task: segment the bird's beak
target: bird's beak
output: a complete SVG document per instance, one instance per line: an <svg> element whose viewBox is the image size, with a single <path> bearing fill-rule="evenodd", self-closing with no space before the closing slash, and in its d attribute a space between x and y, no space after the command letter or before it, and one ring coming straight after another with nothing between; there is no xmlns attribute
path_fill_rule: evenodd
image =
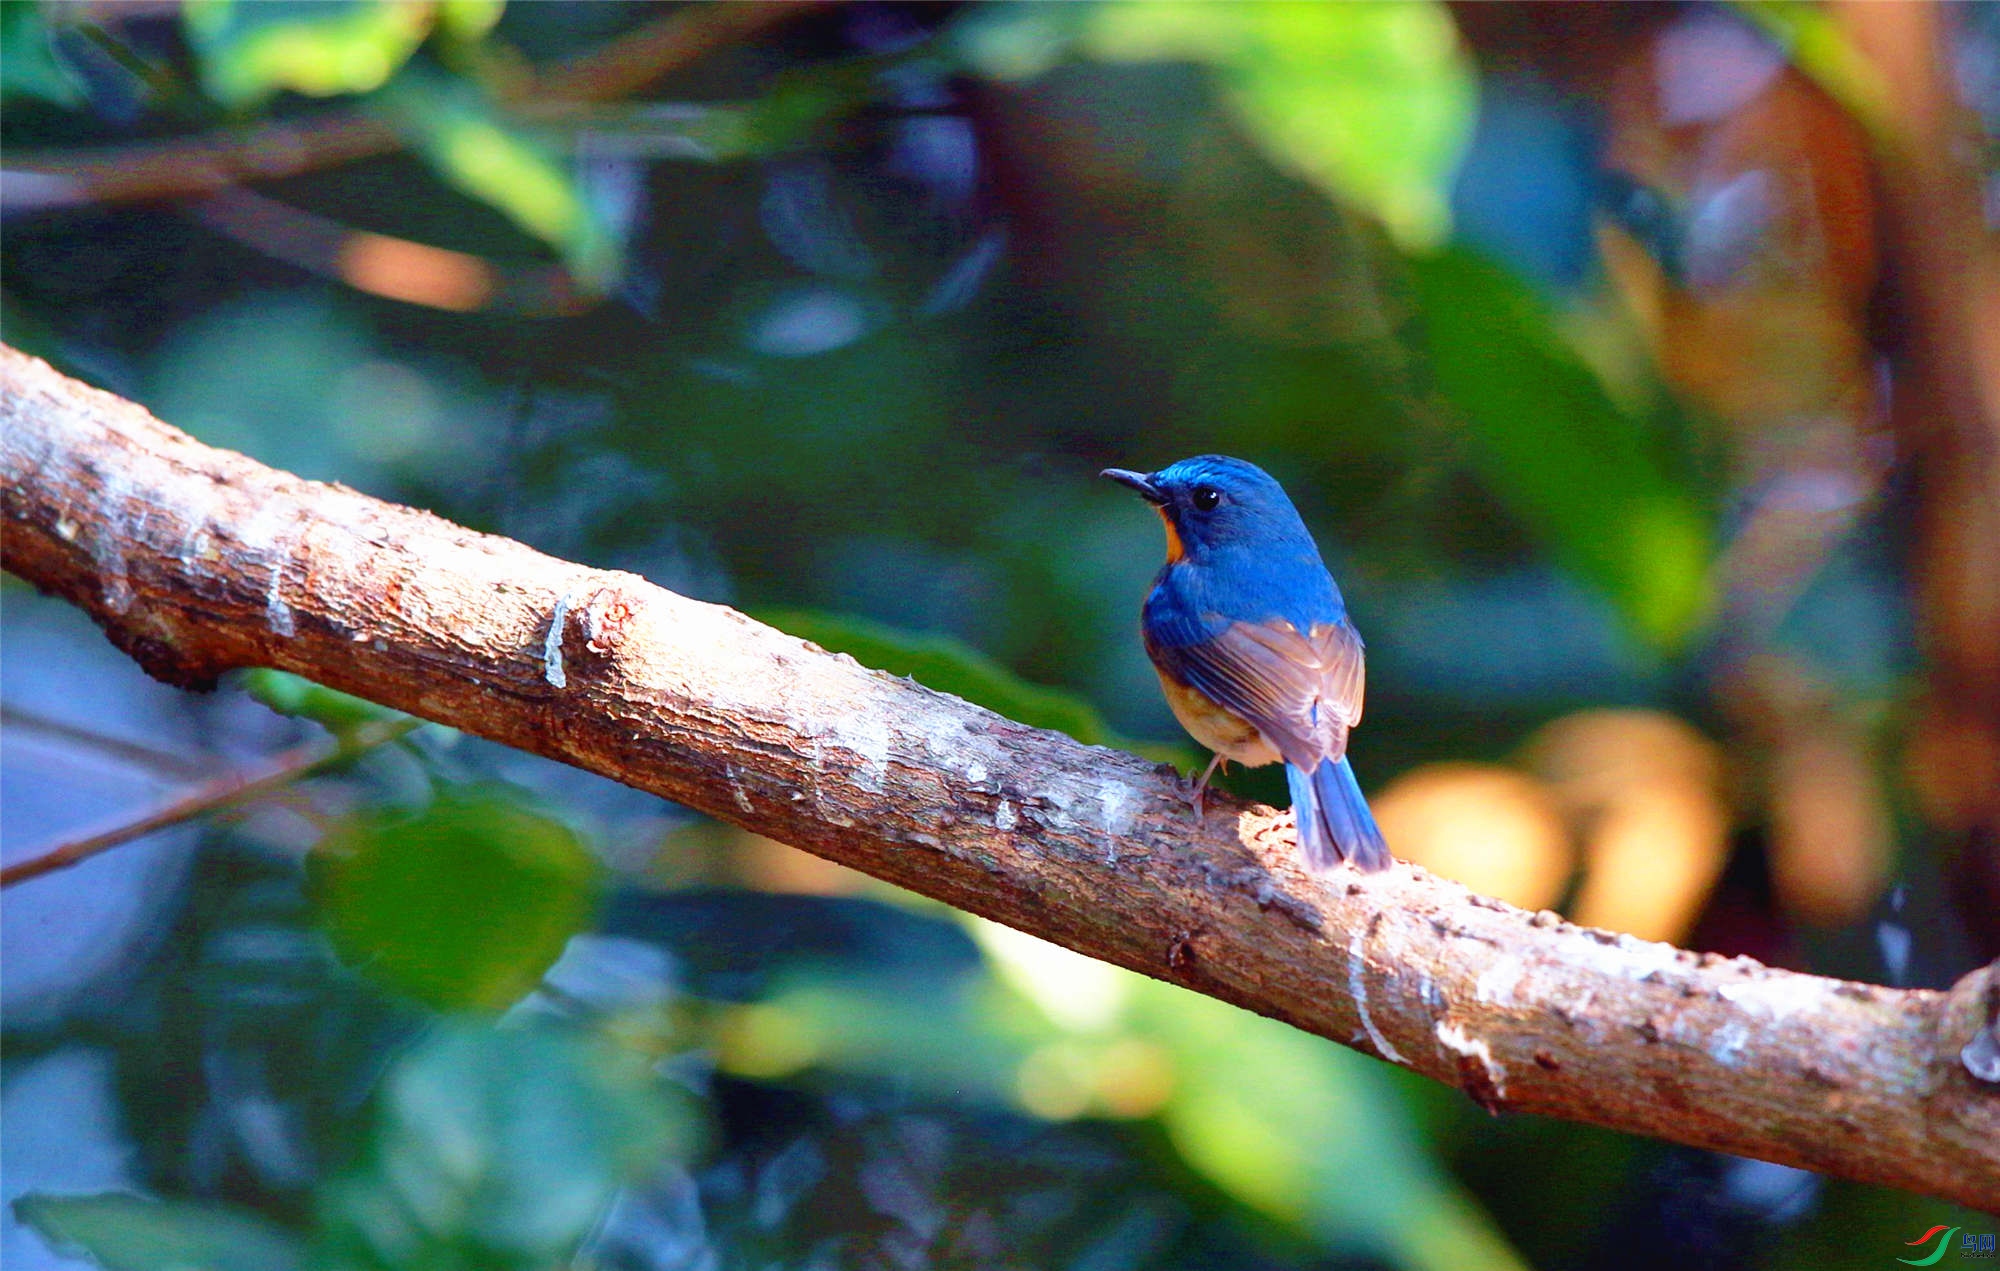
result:
<svg viewBox="0 0 2000 1271"><path fill-rule="evenodd" d="M1155 505L1164 505L1167 501L1167 495L1153 480L1149 475L1133 471L1114 468L1108 468L1101 471L1100 476L1113 480L1130 488Z"/></svg>

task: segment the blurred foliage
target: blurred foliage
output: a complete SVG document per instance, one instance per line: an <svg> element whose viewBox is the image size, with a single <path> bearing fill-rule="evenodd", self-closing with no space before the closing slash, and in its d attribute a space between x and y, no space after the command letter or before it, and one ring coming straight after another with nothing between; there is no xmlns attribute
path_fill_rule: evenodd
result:
<svg viewBox="0 0 2000 1271"><path fill-rule="evenodd" d="M630 101L523 101L528 76L702 9L628 5L236 2L152 9L0 3L6 152L61 156L352 110L393 122L411 150L261 184L256 233L191 206L87 207L9 219L0 300L6 336L216 444L752 612L805 640L1077 740L1193 763L1137 641L1135 613L1162 551L1156 521L1093 473L1219 450L1267 465L1297 498L1370 642L1369 713L1354 750L1369 785L1475 758L1542 807L1552 840L1574 828L1522 744L1589 706L1641 707L1754 773L1760 760L1708 699L1719 571L1733 516L1724 430L1671 400L1586 264L1558 277L1537 259L1592 260L1588 206L1554 216L1561 191L1598 189L1589 122L1517 73L1476 75L1452 9L1440 4L825 5L719 43ZM631 791L439 728L423 728L203 830L191 862L131 868L143 848L8 892L5 1069L7 1265L65 1267L21 1222L106 1267L796 1269L899 1267L1802 1267L1889 1252L1949 1211L1918 1200L1526 1117L1491 1118L1458 1096L1287 1028L855 880L750 869L758 845ZM102 799L398 718L354 697L263 670L200 702L151 686L51 602L8 588L6 698L143 747L39 761L10 720L4 753L10 844L59 839ZM1695 941L1866 978L1940 975L1955 956L1922 860L1879 923L1803 938L1773 923L1758 825L1746 821ZM1868 691L1888 698L1915 657L1886 515L1800 604L1824 657L1882 669ZM384 246L389 274L471 263L493 281L463 312L422 307L342 266L357 241ZM1751 6L1826 83L1844 73L1819 9ZM555 304L524 301L523 261L558 275ZM87 914L94 960L49 935ZM1270 771L1226 778L1249 795L1283 797Z"/></svg>
<svg viewBox="0 0 2000 1271"><path fill-rule="evenodd" d="M403 1268L527 1271L566 1265L620 1187L691 1153L699 1130L692 1107L646 1074L636 1058L537 1027L496 1029L485 1023L445 1019L383 1074L361 1159L319 1187L311 1228L293 1233L229 1206L119 1197L31 1198L20 1203L20 1216L57 1241L116 1271L286 1271L290 1268L343 1271Z"/></svg>
<svg viewBox="0 0 2000 1271"><path fill-rule="evenodd" d="M600 211L560 158L519 129L509 126L484 93L459 79L412 71L383 93L379 107L413 139L417 148L453 186L499 210L525 232L557 248L578 279L595 290L605 290L617 277L616 242Z"/></svg>
<svg viewBox="0 0 2000 1271"><path fill-rule="evenodd" d="M51 44L51 34L42 6L34 4L9 4L0 7L0 93L9 98L33 98L58 107L80 107L86 99L80 86L60 63Z"/></svg>
<svg viewBox="0 0 2000 1271"><path fill-rule="evenodd" d="M648 1073L642 1056L584 1044L562 1033L533 1028L496 1030L482 1023L443 1027L397 1063L382 1082L372 1140L360 1164L323 1188L314 1264L329 1268L454 1268L531 1269L564 1265L594 1228L619 1188L690 1154L697 1140L691 1109Z"/></svg>
<svg viewBox="0 0 2000 1271"><path fill-rule="evenodd" d="M1448 232L1447 189L1469 131L1476 92L1473 77L1443 4L1423 2L1360 3L1343 7L1277 2L1218 5L1175 0L1096 6L1081 39L1083 51L1108 60L1174 59L1213 66L1252 136L1276 161L1375 214L1399 241L1411 247L1436 245Z"/></svg>
<svg viewBox="0 0 2000 1271"><path fill-rule="evenodd" d="M296 1238L270 1223L227 1206L194 1202L158 1201L120 1195L74 1197L34 1196L18 1202L17 1213L64 1250L85 1254L108 1271L156 1271L168 1267L202 1271L292 1271L305 1265Z"/></svg>
<svg viewBox="0 0 2000 1271"><path fill-rule="evenodd" d="M1069 49L1110 62L1176 61L1210 68L1250 136L1275 162L1368 211L1407 247L1435 246L1448 232L1447 188L1469 131L1476 92L1473 75L1443 5L1424 0L1333 6L1275 0L1222 5L1174 0L1137 0L1133 3L1067 6L995 6L967 22L961 46L983 73L1012 78L1041 73Z"/></svg>
<svg viewBox="0 0 2000 1271"><path fill-rule="evenodd" d="M361 724L400 717L400 713L365 700L318 684L299 676L266 668L254 668L243 673L236 681L237 686L254 700L276 713L308 719L337 734L347 733Z"/></svg>
<svg viewBox="0 0 2000 1271"><path fill-rule="evenodd" d="M1888 98L1891 91L1880 70L1860 53L1828 12L1807 0L1738 0L1738 10L1776 38L1793 64L1819 82L1856 120L1885 138L1893 132Z"/></svg>
<svg viewBox="0 0 2000 1271"><path fill-rule="evenodd" d="M437 6L421 3L376 4L370 0L311 0L305 3L246 3L241 0L188 0L181 8L191 43L200 54L203 85L222 105L238 108L258 104L285 90L317 98L369 92L381 87L400 69L429 34Z"/></svg>
<svg viewBox="0 0 2000 1271"><path fill-rule="evenodd" d="M1456 1197L1428 1162L1377 1067L1286 1027L986 923L968 920L999 974L996 981L968 986L941 1029L935 1002L915 1002L893 985L813 977L740 1011L724 1034L723 1068L770 1078L774 1061L915 1076L935 1093L980 1091L1045 1118L1156 1118L1187 1165L1246 1208L1338 1247L1356 1245L1404 1266L1509 1268L1521 1265L1485 1220ZM1412 1212L1428 1216L1420 1230L1403 1220Z"/></svg>
<svg viewBox="0 0 2000 1271"><path fill-rule="evenodd" d="M477 64L481 57L450 56L453 50L476 46L489 34L505 9L501 0L256 0L192 0L181 8L204 88L219 105L241 111L287 91L310 97L361 96L399 128L445 180L468 195L493 207L526 233L556 249L584 287L600 291L612 285L618 273L616 238L587 190L558 154L514 124L498 109L494 83L480 76L452 73L416 53L435 36L449 62Z"/></svg>
<svg viewBox="0 0 2000 1271"><path fill-rule="evenodd" d="M597 862L568 827L521 807L516 792L460 788L448 790L418 812L368 809L327 830L308 863L308 876L327 931L340 955L387 985L439 1009L507 1007L535 986L591 915L597 878Z"/></svg>
<svg viewBox="0 0 2000 1271"><path fill-rule="evenodd" d="M1457 406L1472 435L1482 475L1535 527L1560 559L1604 589L1641 635L1671 650L1682 646L1707 614L1713 549L1708 509L1696 492L1685 456L1675 465L1673 436L1619 410L1588 366L1560 340L1529 290L1502 268L1463 252L1447 252L1411 261L1430 361L1441 392Z"/></svg>

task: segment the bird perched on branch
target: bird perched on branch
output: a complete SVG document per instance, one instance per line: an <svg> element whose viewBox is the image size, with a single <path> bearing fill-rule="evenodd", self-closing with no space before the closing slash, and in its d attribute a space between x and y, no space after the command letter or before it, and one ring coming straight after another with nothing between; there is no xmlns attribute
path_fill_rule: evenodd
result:
<svg viewBox="0 0 2000 1271"><path fill-rule="evenodd" d="M1323 872L1346 860L1365 872L1386 868L1390 855L1346 757L1349 732L1361 719L1364 684L1363 644L1313 540L1280 484L1262 469L1239 459L1210 455L1186 459L1151 474L1108 468L1101 475L1128 486L1154 505L1166 527L1167 559L1143 605L1141 634L1174 715L1194 738L1215 753L1194 790L1197 815L1210 776L1227 759L1253 767L1283 760L1298 824L1298 841L1307 867Z"/></svg>

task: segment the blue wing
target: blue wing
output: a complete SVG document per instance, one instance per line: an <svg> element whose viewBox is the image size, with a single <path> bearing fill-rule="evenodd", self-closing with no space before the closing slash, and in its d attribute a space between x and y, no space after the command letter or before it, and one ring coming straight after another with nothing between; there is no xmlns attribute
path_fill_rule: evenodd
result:
<svg viewBox="0 0 2000 1271"><path fill-rule="evenodd" d="M1146 631L1148 653L1163 671L1256 726L1287 762L1308 772L1344 755L1349 730L1361 720L1365 682L1363 642L1352 625L1344 617L1300 631L1288 621L1218 623L1207 637L1176 644L1173 632Z"/></svg>

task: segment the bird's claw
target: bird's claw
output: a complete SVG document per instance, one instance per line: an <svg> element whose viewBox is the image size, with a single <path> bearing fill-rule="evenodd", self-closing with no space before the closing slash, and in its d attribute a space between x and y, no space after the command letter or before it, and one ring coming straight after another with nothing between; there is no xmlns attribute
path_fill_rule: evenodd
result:
<svg viewBox="0 0 2000 1271"><path fill-rule="evenodd" d="M1225 764L1224 757L1218 754L1213 757L1198 779L1188 778L1192 786L1190 801L1197 823L1205 817L1205 794L1210 779L1217 767Z"/></svg>

